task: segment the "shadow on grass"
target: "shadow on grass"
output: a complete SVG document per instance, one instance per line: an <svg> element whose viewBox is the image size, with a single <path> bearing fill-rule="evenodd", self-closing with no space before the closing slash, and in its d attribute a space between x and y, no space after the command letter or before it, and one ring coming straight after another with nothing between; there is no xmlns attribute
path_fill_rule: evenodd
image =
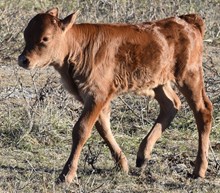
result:
<svg viewBox="0 0 220 193"><path fill-rule="evenodd" d="M57 172L61 172L61 170L52 169L46 168L27 168L16 166L10 166L2 165L1 164L0 169L12 171L16 171L20 173L35 171L36 172L43 172L52 174Z"/></svg>

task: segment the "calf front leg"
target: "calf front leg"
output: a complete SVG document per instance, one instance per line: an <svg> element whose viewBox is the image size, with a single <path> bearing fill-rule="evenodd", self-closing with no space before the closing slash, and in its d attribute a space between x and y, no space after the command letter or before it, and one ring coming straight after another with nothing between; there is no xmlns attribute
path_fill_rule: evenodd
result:
<svg viewBox="0 0 220 193"><path fill-rule="evenodd" d="M71 183L76 174L78 163L81 151L88 138L90 137L92 129L98 117L100 112L104 106L104 102L98 102L93 99L89 99L86 103L83 111L82 114L77 122L73 128L72 135L72 149L69 158L66 163L64 167L62 172L59 177L59 181L69 183Z"/></svg>

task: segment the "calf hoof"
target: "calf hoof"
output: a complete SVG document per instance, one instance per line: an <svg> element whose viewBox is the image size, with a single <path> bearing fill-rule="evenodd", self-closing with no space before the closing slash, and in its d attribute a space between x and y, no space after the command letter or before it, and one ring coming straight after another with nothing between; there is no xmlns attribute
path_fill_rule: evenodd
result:
<svg viewBox="0 0 220 193"><path fill-rule="evenodd" d="M71 183L73 180L75 176L76 175L73 175L69 174L65 175L61 173L56 181L56 184L59 184L64 183L68 185L71 184Z"/></svg>
<svg viewBox="0 0 220 193"><path fill-rule="evenodd" d="M137 158L136 163L136 167L140 168L140 169L139 172L140 170L139 176L140 174L140 177L146 178L146 169L148 161L148 159L143 159Z"/></svg>
<svg viewBox="0 0 220 193"><path fill-rule="evenodd" d="M208 169L208 163L205 159L205 161L200 161L202 160L197 158L197 160L195 162L195 167L193 173L194 178L200 178L198 177L203 178L205 178L207 167Z"/></svg>
<svg viewBox="0 0 220 193"><path fill-rule="evenodd" d="M65 182L67 185L71 184L73 180L76 175L73 175L67 174L67 176L65 176Z"/></svg>
<svg viewBox="0 0 220 193"><path fill-rule="evenodd" d="M195 168L192 175L192 178L196 179L199 178L205 178L206 170L200 170L202 169L199 170Z"/></svg>
<svg viewBox="0 0 220 193"><path fill-rule="evenodd" d="M125 155L123 154L121 154L117 162L118 167L125 173L128 174L129 170L129 167L127 159Z"/></svg>
<svg viewBox="0 0 220 193"><path fill-rule="evenodd" d="M65 182L65 175L61 174L60 174L55 183L58 185Z"/></svg>
<svg viewBox="0 0 220 193"><path fill-rule="evenodd" d="M136 167L140 167L139 168L141 167L145 167L147 164L148 159L147 161L147 159L139 158L137 158L136 163Z"/></svg>

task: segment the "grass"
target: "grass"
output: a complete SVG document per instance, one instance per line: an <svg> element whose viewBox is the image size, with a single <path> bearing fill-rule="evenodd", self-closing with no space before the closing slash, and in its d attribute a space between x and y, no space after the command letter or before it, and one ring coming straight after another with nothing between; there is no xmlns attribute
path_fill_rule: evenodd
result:
<svg viewBox="0 0 220 193"><path fill-rule="evenodd" d="M0 40L1 44L0 55L0 192L6 193L19 192L94 192L111 192L115 193L124 192L208 192L218 193L220 188L220 143L219 139L220 133L220 96L219 92L220 86L220 66L219 53L220 49L219 34L220 29L219 22L219 1L215 0L209 1L165 1L161 0L153 1L131 1L127 0L109 1L95 1L91 0L75 1L59 0L47 1L14 1L0 2L0 15L1 23ZM197 133L194 119L188 106L183 99L181 109L169 128L164 132L163 136L155 145L152 156L144 173L135 167L136 154L140 142L151 128L158 113L158 106L154 100L129 94L113 101L111 123L112 131L127 157L130 165L130 174L126 175L118 171L106 145L95 130L83 149L79 165L78 178L69 186L55 184L56 179L60 172L69 154L71 146L71 128L78 118L82 108L61 86L56 72L51 68L32 71L25 71L17 67L17 57L21 51L24 43L22 33L29 19L39 12L55 6L62 10L61 17L75 10L80 9L81 13L77 22L137 22L158 19L165 17L187 13L196 12L206 18L207 28L205 38L204 60L205 82L208 94L214 106L213 121L209 159L209 166L206 179L195 180L188 177L192 171L197 149Z"/></svg>

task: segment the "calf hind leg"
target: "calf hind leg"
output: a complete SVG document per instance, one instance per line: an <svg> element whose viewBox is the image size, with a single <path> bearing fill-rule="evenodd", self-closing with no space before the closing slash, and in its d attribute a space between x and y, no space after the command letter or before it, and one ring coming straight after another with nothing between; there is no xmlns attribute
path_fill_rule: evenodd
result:
<svg viewBox="0 0 220 193"><path fill-rule="evenodd" d="M169 125L175 116L181 105L181 103L178 97L172 88L169 83L168 84L161 86L160 86L155 89L154 88L155 94L155 98L158 102L160 106L160 113L153 127L146 137L142 140L141 144L140 144L137 156L136 165L138 167L142 167L146 161L150 159L150 154L156 141L161 137L162 133Z"/></svg>
<svg viewBox="0 0 220 193"><path fill-rule="evenodd" d="M180 90L186 98L186 99L190 106L193 111L197 126L198 130L199 140L198 147L198 151L195 163L195 168L193 172L193 176L196 177L200 177L204 178L208 165L207 156L208 158L209 141L209 137L211 129L212 119L212 104L206 94L204 88L204 86L201 73L200 76L188 76L182 84L179 84L179 88ZM194 80L193 77L198 79Z"/></svg>

